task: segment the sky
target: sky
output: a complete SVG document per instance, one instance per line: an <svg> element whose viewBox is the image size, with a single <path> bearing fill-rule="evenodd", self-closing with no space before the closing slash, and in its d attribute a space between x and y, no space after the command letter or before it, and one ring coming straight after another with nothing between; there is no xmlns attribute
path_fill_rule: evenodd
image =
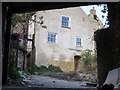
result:
<svg viewBox="0 0 120 90"><path fill-rule="evenodd" d="M103 23L104 26L105 22L106 19L102 19L103 12L102 14L101 10L103 10L103 8L104 4L103 4L99 6L97 5L93 5L85 6L81 6L81 7L86 14L88 15L90 12L89 11L94 7L96 11L96 14L98 17ZM106 17L107 16L107 12L104 16Z"/></svg>

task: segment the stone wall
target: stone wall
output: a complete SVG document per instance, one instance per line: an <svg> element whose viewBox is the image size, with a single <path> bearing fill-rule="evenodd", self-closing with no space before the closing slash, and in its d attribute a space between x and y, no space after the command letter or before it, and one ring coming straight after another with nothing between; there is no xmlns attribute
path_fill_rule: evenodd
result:
<svg viewBox="0 0 120 90"><path fill-rule="evenodd" d="M101 29L103 30L99 30L95 32L95 37L97 52L97 57L98 71L98 76L99 82L100 84L104 83L104 81L107 75L109 70L110 70L111 66L111 64L110 64L112 59L111 56L111 49L112 51L111 46L111 39L110 30L108 29Z"/></svg>
<svg viewBox="0 0 120 90"><path fill-rule="evenodd" d="M76 7L72 8L60 9L42 11L38 11L36 14L36 20L39 20L39 17L42 16L43 16L44 25L48 28L42 28L39 24L35 24L35 39L36 55L36 59L35 63L37 66L42 65L48 65L52 62L56 63L56 65L58 65L63 69L65 69L65 71L69 69L69 71L74 70L72 64L73 66L74 57L75 55L79 55L81 52L82 51L87 49L92 50L94 50L94 43L92 40L92 39L94 32L94 28L88 17L83 11L80 7ZM70 20L70 27L66 28L61 27L61 17L64 16L69 16ZM55 43L50 43L47 41L48 37L48 33L55 33L57 38ZM80 47L76 46L76 37L80 37L82 42ZM32 29L32 26L31 28L28 29ZM64 65L63 63L64 60ZM67 64L68 61L68 66ZM71 68L68 68L69 67Z"/></svg>
<svg viewBox="0 0 120 90"><path fill-rule="evenodd" d="M109 71L116 68L120 67L120 15L119 11L120 7L119 3L112 3L108 4L108 17L110 25L109 28L96 31L95 34L95 38L97 49L97 55L98 71L98 79L100 84L103 84L106 78Z"/></svg>
<svg viewBox="0 0 120 90"><path fill-rule="evenodd" d="M113 59L112 62L112 67L113 69L119 67L120 67L120 15L119 11L120 7L120 3L112 3L114 4L110 4L108 5L109 9L109 18L111 27L110 25L110 27L112 31L111 35L112 33L112 42L111 46L113 47L112 52Z"/></svg>

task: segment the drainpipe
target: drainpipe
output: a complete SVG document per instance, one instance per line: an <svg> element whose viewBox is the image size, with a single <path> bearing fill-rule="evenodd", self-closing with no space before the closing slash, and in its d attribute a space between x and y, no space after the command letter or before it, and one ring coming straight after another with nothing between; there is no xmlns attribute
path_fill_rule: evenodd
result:
<svg viewBox="0 0 120 90"><path fill-rule="evenodd" d="M31 70L31 74L35 73L34 72L35 62L35 35L36 23L36 14L34 17L34 22L35 20L34 25L34 33L32 39L32 59Z"/></svg>

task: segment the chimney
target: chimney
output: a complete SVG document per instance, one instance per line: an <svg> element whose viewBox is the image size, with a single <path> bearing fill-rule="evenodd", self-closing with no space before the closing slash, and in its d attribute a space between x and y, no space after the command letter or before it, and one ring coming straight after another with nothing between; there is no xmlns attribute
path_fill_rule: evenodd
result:
<svg viewBox="0 0 120 90"><path fill-rule="evenodd" d="M94 15L96 15L96 11L94 6L93 9L90 10L90 13Z"/></svg>

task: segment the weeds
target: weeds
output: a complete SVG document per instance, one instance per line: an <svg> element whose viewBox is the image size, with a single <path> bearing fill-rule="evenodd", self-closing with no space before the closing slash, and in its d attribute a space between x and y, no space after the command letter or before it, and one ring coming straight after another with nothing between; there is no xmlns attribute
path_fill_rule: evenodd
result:
<svg viewBox="0 0 120 90"><path fill-rule="evenodd" d="M59 72L63 72L60 67L51 65L47 66L49 67L42 65L40 67L36 66L35 69L35 73L36 71L38 75L48 73L48 72L52 73Z"/></svg>

